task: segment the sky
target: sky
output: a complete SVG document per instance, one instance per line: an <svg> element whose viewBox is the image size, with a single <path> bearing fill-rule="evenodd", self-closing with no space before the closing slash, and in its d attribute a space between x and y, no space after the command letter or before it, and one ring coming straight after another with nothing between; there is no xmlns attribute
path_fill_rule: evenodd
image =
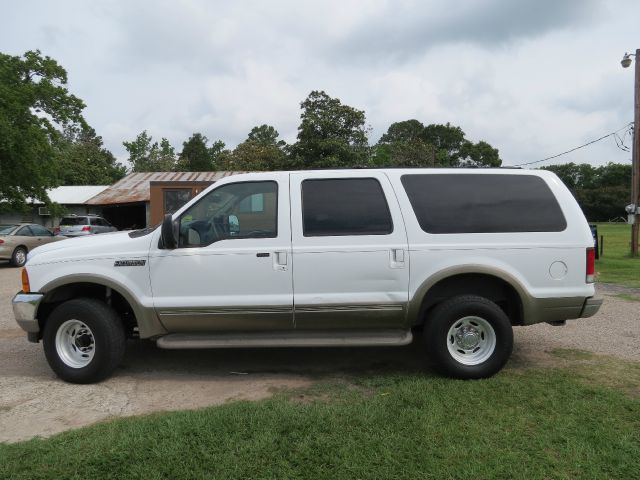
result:
<svg viewBox="0 0 640 480"><path fill-rule="evenodd" d="M321 90L366 113L370 142L375 144L391 123L414 118L426 124L448 122L461 127L471 141L485 140L498 149L505 166L535 161L576 147L621 128L633 120L634 68L623 69L620 64L623 53L640 48L640 1L555 0L411 1L400 0L252 1L161 0L152 2L131 0L75 1L0 0L0 52L15 55L37 49L57 60L68 71L70 91L86 102L85 117L119 160L128 158L122 142L132 140L145 129L157 140L166 136L179 153L183 142L196 131L213 140L221 139L231 148L244 140L253 126L266 123L274 126L285 141L294 142L300 120L300 104L312 90ZM630 163L631 153L619 149L612 137L540 165L571 162L599 165L609 162Z"/></svg>

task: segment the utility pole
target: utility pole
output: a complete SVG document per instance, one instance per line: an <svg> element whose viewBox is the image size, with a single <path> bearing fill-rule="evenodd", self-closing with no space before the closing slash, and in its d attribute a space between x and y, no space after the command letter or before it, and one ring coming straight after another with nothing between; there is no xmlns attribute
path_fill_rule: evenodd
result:
<svg viewBox="0 0 640 480"><path fill-rule="evenodd" d="M634 121L633 134L632 159L631 212L629 210L631 226L631 256L634 257L638 256L638 248L640 220L638 214L640 210L640 64L639 60L640 54L640 49L637 49L635 54L625 54L621 63L624 68L630 67L631 61L630 56L635 56L634 108Z"/></svg>

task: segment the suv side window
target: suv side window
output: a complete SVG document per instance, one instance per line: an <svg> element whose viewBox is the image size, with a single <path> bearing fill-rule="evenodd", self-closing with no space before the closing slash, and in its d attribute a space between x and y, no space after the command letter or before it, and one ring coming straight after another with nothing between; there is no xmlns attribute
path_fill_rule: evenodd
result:
<svg viewBox="0 0 640 480"><path fill-rule="evenodd" d="M302 199L303 233L304 237L323 236L376 235L387 235L393 232L393 226L390 211L382 187L376 178L342 178L340 179L311 179L302 181Z"/></svg>
<svg viewBox="0 0 640 480"><path fill-rule="evenodd" d="M224 185L210 192L196 203L183 212L179 221L179 247L203 247L223 239L272 238L277 237L277 206L278 186L276 181L258 181L256 182L241 182ZM247 208L247 204L252 205L257 208Z"/></svg>
<svg viewBox="0 0 640 480"><path fill-rule="evenodd" d="M562 211L553 193L542 178L532 175L462 174L408 174L402 176L401 180L422 230L432 234L481 233L542 232L559 232L565 230L567 224Z"/></svg>

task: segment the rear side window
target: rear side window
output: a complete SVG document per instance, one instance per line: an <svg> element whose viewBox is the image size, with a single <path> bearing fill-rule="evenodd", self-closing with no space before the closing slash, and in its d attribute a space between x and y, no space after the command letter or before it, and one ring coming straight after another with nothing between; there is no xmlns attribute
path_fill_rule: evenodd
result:
<svg viewBox="0 0 640 480"><path fill-rule="evenodd" d="M60 221L60 225L69 226L84 225L88 225L88 219L85 217L65 217Z"/></svg>
<svg viewBox="0 0 640 480"><path fill-rule="evenodd" d="M313 236L379 235L390 234L393 230L392 220L386 199L380 183L375 178L355 178L351 179L316 179L302 181L303 234L308 237Z"/></svg>
<svg viewBox="0 0 640 480"><path fill-rule="evenodd" d="M426 233L441 234L472 233L555 232L563 231L567 225L563 214L553 194L543 179L532 175L456 174L418 174L402 176L402 182L421 227Z"/></svg>

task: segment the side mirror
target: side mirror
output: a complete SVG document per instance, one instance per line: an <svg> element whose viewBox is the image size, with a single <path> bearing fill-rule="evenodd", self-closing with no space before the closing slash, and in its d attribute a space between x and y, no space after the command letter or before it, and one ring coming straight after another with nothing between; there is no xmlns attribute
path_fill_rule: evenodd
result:
<svg viewBox="0 0 640 480"><path fill-rule="evenodd" d="M232 237L233 236L237 235L240 231L239 218L235 215L229 215L228 217L229 233Z"/></svg>
<svg viewBox="0 0 640 480"><path fill-rule="evenodd" d="M162 244L164 248L169 249L175 249L177 246L177 236L175 231L173 219L171 214L166 214L164 217L161 228L161 234Z"/></svg>

